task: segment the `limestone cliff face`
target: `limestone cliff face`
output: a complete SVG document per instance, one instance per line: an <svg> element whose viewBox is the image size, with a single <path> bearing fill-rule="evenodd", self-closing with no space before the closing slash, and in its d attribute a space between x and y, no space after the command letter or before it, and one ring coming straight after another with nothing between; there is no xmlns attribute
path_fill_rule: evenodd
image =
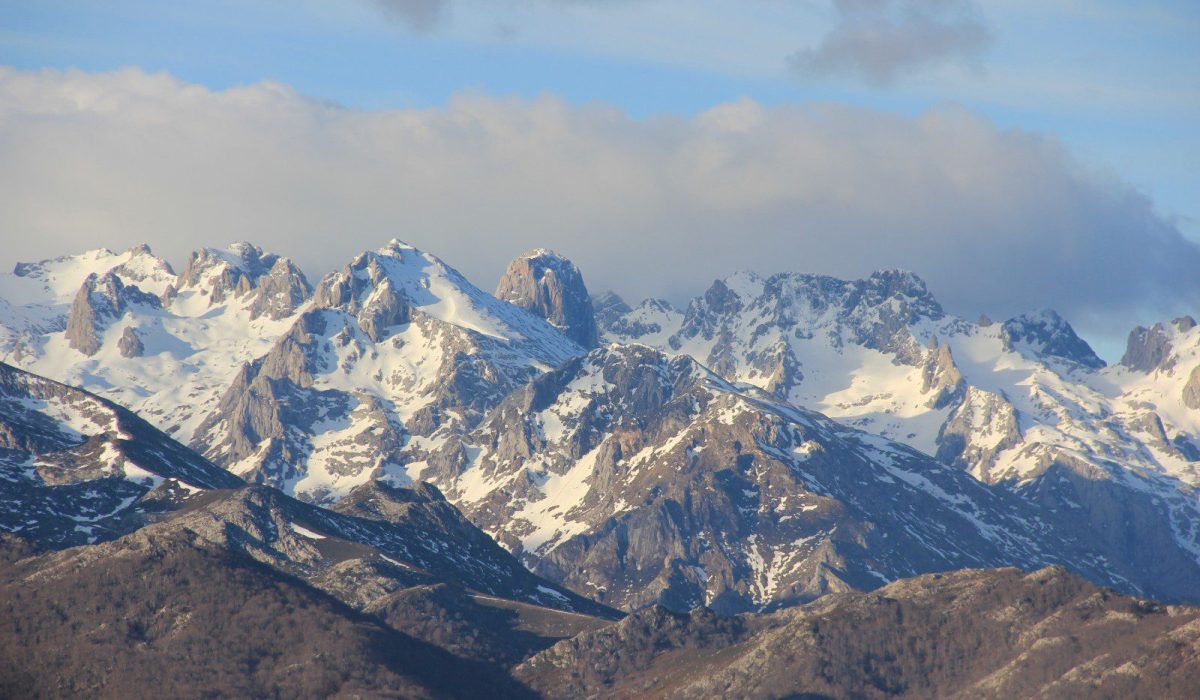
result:
<svg viewBox="0 0 1200 700"><path fill-rule="evenodd" d="M964 379L955 363L949 345L943 345L932 348L923 368L922 382L922 393L932 394L927 405L935 409L940 409L961 399L966 387Z"/></svg>
<svg viewBox="0 0 1200 700"><path fill-rule="evenodd" d="M1127 341L1127 348L1119 364L1131 369L1148 373L1161 369L1170 369L1173 364L1172 357L1171 329L1163 323L1159 323L1149 328L1139 326L1130 332ZM1195 321L1189 317L1183 317L1172 322L1181 333L1195 327Z"/></svg>
<svg viewBox="0 0 1200 700"><path fill-rule="evenodd" d="M1200 409L1200 365L1197 365L1191 372L1188 380L1183 389L1182 396L1182 400L1187 407L1193 409Z"/></svg>
<svg viewBox="0 0 1200 700"><path fill-rule="evenodd" d="M363 253L340 273L327 276L318 286L314 296L314 303L319 308L339 308L356 317L358 327L374 342L379 342L386 334L388 328L412 321L411 301L403 286L389 278L385 263L378 255Z"/></svg>
<svg viewBox="0 0 1200 700"><path fill-rule="evenodd" d="M159 309L161 305L157 297L143 292L136 286L124 284L112 271L100 276L93 274L88 276L76 295L69 311L65 333L69 346L89 356L97 353L102 345L101 334L110 324L120 318L131 305L141 305Z"/></svg>
<svg viewBox="0 0 1200 700"><path fill-rule="evenodd" d="M530 252L512 261L500 281L495 292L496 297L530 311L547 320L584 348L591 349L598 345L598 330L591 299L578 268L568 260L550 251L539 249Z"/></svg>

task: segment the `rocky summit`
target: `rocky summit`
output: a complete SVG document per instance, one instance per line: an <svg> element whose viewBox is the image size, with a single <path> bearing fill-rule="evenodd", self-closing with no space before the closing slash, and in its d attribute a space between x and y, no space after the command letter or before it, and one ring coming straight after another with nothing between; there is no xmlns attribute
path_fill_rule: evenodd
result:
<svg viewBox="0 0 1200 700"><path fill-rule="evenodd" d="M546 249L537 249L521 256L510 262L495 291L496 298L528 310L545 319L585 349L595 348L598 342L598 330L590 296L578 268L566 258Z"/></svg>

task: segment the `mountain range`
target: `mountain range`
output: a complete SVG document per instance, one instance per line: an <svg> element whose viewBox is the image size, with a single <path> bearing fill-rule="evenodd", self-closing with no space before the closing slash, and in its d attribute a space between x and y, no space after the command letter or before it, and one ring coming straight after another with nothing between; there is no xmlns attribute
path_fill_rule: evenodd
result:
<svg viewBox="0 0 1200 700"><path fill-rule="evenodd" d="M544 248L519 256L488 294L437 257L395 240L312 283L289 259L246 243L196 251L180 274L145 246L22 263L0 280L0 530L8 534L2 577L12 636L37 633L40 646L8 645L0 661L9 695L116 693L157 665L170 664L179 692L239 678L228 693L477 695L484 686L503 696L910 696L1085 696L1089 689L1148 698L1200 689L1195 611L1200 595L1200 331L1188 317L1133 330L1121 363L1108 367L1060 315L1047 309L999 322L955 318L910 271L882 271L858 281L795 273L730 275L681 308L654 298L632 307L612 292L592 295L574 263ZM277 633L216 648L199 641L219 633L212 614L252 624L233 600L257 598L271 589L269 628L297 630L297 609L311 610L335 636L311 642L323 661L303 675L286 670L308 634ZM101 669L79 650L54 647L64 622L85 609L91 643L122 660ZM921 641L897 648L849 633L860 626ZM148 577L164 581L151 606L141 589ZM67 613L51 591L74 591Z"/></svg>

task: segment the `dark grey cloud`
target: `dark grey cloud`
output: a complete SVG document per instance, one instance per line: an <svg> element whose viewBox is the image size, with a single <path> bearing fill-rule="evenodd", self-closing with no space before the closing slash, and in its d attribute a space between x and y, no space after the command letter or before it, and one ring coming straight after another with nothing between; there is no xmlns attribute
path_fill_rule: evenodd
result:
<svg viewBox="0 0 1200 700"><path fill-rule="evenodd" d="M948 60L976 62L991 42L991 35L976 8L967 0L833 0L838 22L817 46L800 50L788 59L791 69L803 77L853 77L878 86L887 86L900 75Z"/></svg>
<svg viewBox="0 0 1200 700"><path fill-rule="evenodd" d="M750 101L722 105L694 118L632 118L609 106L570 106L559 100L459 96L445 108L360 112L305 98L284 86L268 83L215 92L165 76L130 69L106 74L0 69L0 266L106 245L115 249L146 241L177 264L195 247L245 238L294 258L318 275L395 236L441 256L483 287L491 289L508 259L529 247L550 246L575 259L593 289L613 288L634 300L650 295L683 299L736 270L817 272L852 278L891 266L916 270L950 309L971 318L983 311L995 318L1051 306L1085 326L1122 334L1135 323L1200 310L1200 249L1129 184L1090 172L1050 137L1002 128L964 109L939 108L913 118L847 106L766 107Z"/></svg>
<svg viewBox="0 0 1200 700"><path fill-rule="evenodd" d="M447 13L449 9L449 0L372 0L387 17L402 22L417 31L427 31L433 29Z"/></svg>

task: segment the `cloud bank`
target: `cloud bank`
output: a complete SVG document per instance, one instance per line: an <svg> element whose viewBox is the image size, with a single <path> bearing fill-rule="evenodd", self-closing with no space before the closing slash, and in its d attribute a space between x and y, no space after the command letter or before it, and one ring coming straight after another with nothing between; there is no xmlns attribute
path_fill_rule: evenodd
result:
<svg viewBox="0 0 1200 700"><path fill-rule="evenodd" d="M834 0L833 4L837 18L835 25L816 47L799 50L788 61L795 72L806 77L849 77L861 79L872 85L884 86L893 82L898 75L949 60L976 62L991 42L991 35L971 3L966 0Z"/></svg>
<svg viewBox="0 0 1200 700"><path fill-rule="evenodd" d="M829 103L770 109L751 101L720 105L694 118L635 119L602 104L574 108L550 96L533 100L460 95L442 109L361 112L302 96L272 82L219 91L132 69L102 74L0 69L0 265L100 246L116 248L144 241L176 263L195 247L245 239L290 256L316 274L342 265L357 252L396 236L437 254L489 290L509 258L530 247L550 246L577 260L593 290L612 287L633 300L650 295L679 299L702 291L713 279L744 267L766 273L789 270L858 277L878 268L902 267L919 272L947 307L962 314L1004 315L1051 305L1070 316L1124 323L1149 309L1162 316L1200 301L1200 252L1136 190L1084 170L1053 138L1002 129L960 108L939 108L913 118Z"/></svg>

